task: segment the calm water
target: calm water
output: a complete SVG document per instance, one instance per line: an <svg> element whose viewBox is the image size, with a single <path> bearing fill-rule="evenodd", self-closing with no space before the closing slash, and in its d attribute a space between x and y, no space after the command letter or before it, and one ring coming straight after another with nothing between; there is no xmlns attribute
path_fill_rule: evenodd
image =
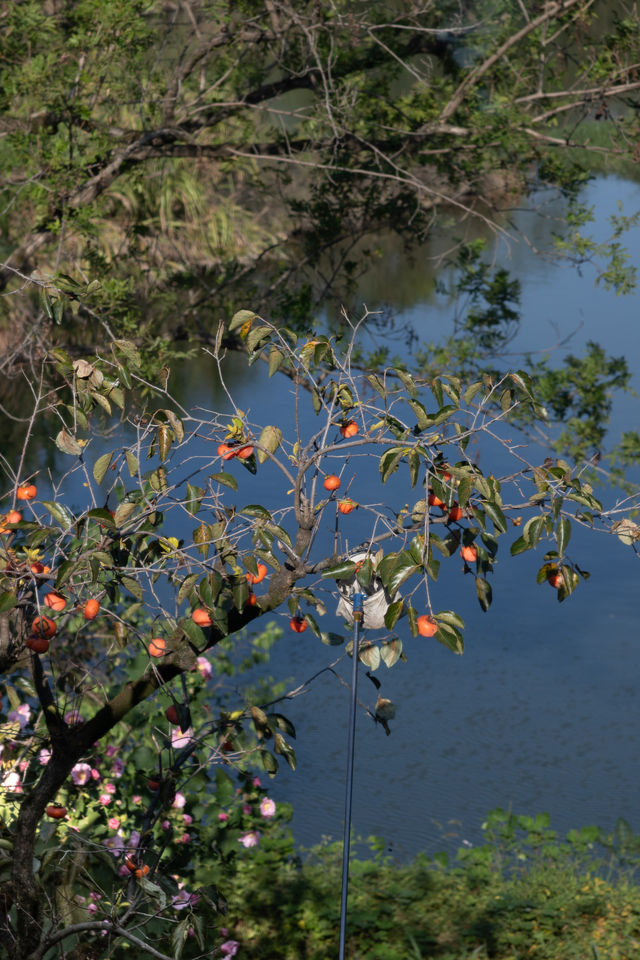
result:
<svg viewBox="0 0 640 960"><path fill-rule="evenodd" d="M478 608L472 577L465 577L456 558L436 586L435 609L455 608L467 622L465 656L457 657L433 641L412 638L404 620L397 625L409 662L378 671L383 695L396 702L398 712L389 737L361 711L358 724L353 826L357 835L382 835L399 858L424 850L431 853L463 840L477 843L484 814L496 805L522 813L548 812L559 831L595 822L608 829L622 815L640 831L640 772L637 765L640 704L635 686L640 666L637 595L639 567L633 553L613 537L585 534L575 530L570 553L593 577L568 601L560 606L551 587L535 585L535 575L543 550L510 560L505 547L494 577L494 604L487 615ZM601 341L610 353L626 355L634 370L640 370L638 296L618 298L563 265L533 257L527 244L499 244L495 254L523 283L523 325L513 351L546 349L575 330L573 340L560 353L579 352L589 338ZM273 797L294 803L294 834L303 845L341 836L348 701L347 687L325 672L308 693L282 708L298 729L298 771L283 770L270 786ZM399 259L362 279L361 299L370 307L390 305L426 339L435 339L447 325L451 310L433 297L433 269L417 257L413 265ZM254 420L261 421L267 404L271 423L292 422L292 403L287 386L258 368L231 361L228 371L236 403ZM338 657L341 648L326 648L308 632L300 637L288 631L275 648L269 673L292 678L292 688ZM174 371L173 389L187 408L224 409L225 399L207 358ZM640 189L634 184L602 177L587 190L598 211L597 232L604 234L603 218L623 203L627 215L640 208ZM544 222L526 213L514 214L515 229L526 231L540 248L547 245L560 208L550 207ZM638 399L628 396L617 401L613 434L638 425ZM282 504L282 479L266 467L261 470L260 500L268 506ZM362 673L359 692L364 705L373 707L377 691ZM351 519L353 542L367 533L366 515L361 511ZM256 502L249 475L243 478L237 502ZM324 628L341 630L331 601ZM640 259L640 244L637 230L628 240ZM394 291L410 290L413 296L393 298ZM290 614L283 612L278 620L285 628ZM339 671L347 678L350 664L342 663Z"/></svg>
<svg viewBox="0 0 640 960"><path fill-rule="evenodd" d="M621 815L640 831L640 771L637 764L640 705L635 677L640 673L640 639L637 597L639 568L634 554L614 537L574 531L570 553L593 577L561 606L551 588L534 582L543 549L511 561L505 551L494 577L494 604L485 615L475 599L472 579L455 570L438 581L436 609L455 608L466 619L466 654L458 658L434 642L411 638L406 625L398 624L409 663L378 671L383 693L399 706L389 737L362 712L358 721L353 823L356 834L382 836L400 859L421 849L431 853L462 841L478 842L484 814L494 806L510 807L517 813L549 812L558 831L593 823L609 829ZM580 352L589 338L601 342L612 355L625 355L634 371L640 371L640 330L637 295L618 297L593 283L595 274L587 267L582 275L551 259L536 259L524 242L500 245L495 254L523 283L523 326L512 350L533 351L553 347L570 333L574 334L559 353ZM306 846L326 836L341 838L348 692L331 674L324 674L306 695L283 708L298 729L298 770L284 769L273 782L272 795L294 803L294 834ZM272 657L273 675L292 675L298 683L329 663L335 648L324 648L311 636L292 638L288 631ZM640 188L614 178L600 178L587 189L587 200L597 206L596 238L606 238L606 218L622 204L625 215L640 209ZM432 297L427 267L423 264L424 297L395 307L399 321L409 320L424 339L436 338L449 314ZM552 207L542 222L527 213L514 215L516 227L534 238L537 247L546 247L560 210ZM616 401L611 436L638 426L638 399L627 395ZM392 301L377 272L363 280L362 300L374 309L373 286L382 304ZM359 686L362 701L372 708L377 694L362 673ZM401 265L385 272L395 287L404 287ZM640 263L640 237L636 229L628 239ZM421 266L417 259L408 283L416 288ZM613 491L604 495L610 503L619 495Z"/></svg>

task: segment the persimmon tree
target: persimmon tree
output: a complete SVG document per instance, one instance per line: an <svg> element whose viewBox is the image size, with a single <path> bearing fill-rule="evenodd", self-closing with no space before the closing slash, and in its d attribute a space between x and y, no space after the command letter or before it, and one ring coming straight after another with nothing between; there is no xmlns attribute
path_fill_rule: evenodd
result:
<svg viewBox="0 0 640 960"><path fill-rule="evenodd" d="M583 464L572 465L520 441L515 419L544 425L549 417L523 370L463 382L453 375L423 379L398 368L360 371L353 362L358 324L345 346L322 334L303 339L246 309L219 326L212 353L223 385L225 342L242 344L248 365L264 364L276 389L291 393L290 418L260 420L236 407L230 389L226 411L189 412L172 399L166 383L153 386L140 373L140 355L132 342L114 339L108 352L76 359L57 349L46 360L57 391L35 392L32 423L45 414L58 422L51 439L70 464L42 497L45 477L24 475L23 462L4 463L6 511L0 532L0 663L6 692L1 811L0 866L4 941L12 958L39 960L87 943L88 956L125 956L130 949L156 956L203 956L202 919L221 909L220 877L200 849L192 854L176 837L175 791L198 802L197 828L208 835L208 859L232 860L231 850L257 842L257 828L220 836L230 818L228 768L240 767L246 809L272 809L248 772L255 765L275 776L279 760L295 765L294 730L278 697L255 694L240 703L206 695L201 675L223 676L244 633L279 611L296 642L325 642L338 657L349 656L349 633L322 626L339 584L384 589L387 607L381 630L367 634L359 656L371 671L410 658L410 643L441 642L455 654L464 652L464 623L459 613L438 605L438 581L456 567L484 610L490 609L497 556L540 550L539 583L549 583L563 602L588 575L568 550L574 525L616 533L635 548L639 529L628 516L634 502L604 506L594 493ZM113 782L117 758L127 770L126 816L106 839L109 794L93 802L81 791L92 776ZM101 415L123 411L131 439L95 457L92 435ZM193 894L179 890L180 868L191 869L200 885ZM477 466L478 445L501 467L494 472ZM388 729L389 703L383 700L376 718ZM176 920L176 899L181 896L190 918Z"/></svg>

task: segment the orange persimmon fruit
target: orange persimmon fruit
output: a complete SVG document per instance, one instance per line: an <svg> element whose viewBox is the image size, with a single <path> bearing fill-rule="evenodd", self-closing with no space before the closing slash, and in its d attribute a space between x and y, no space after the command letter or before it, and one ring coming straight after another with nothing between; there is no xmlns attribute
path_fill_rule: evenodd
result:
<svg viewBox="0 0 640 960"><path fill-rule="evenodd" d="M95 619L100 609L100 604L98 600L94 598L90 598L85 604L83 612L84 617L87 621Z"/></svg>
<svg viewBox="0 0 640 960"><path fill-rule="evenodd" d="M198 625L202 627L208 627L212 625L212 621L208 611L203 608L195 608L192 613L192 620Z"/></svg>
<svg viewBox="0 0 640 960"><path fill-rule="evenodd" d="M438 629L438 625L434 618L428 615L421 615L416 620L418 632L421 636L428 637L434 636Z"/></svg>

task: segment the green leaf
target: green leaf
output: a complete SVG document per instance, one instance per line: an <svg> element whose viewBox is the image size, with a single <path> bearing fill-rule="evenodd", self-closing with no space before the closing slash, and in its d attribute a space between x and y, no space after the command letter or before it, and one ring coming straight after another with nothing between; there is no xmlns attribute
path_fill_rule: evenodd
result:
<svg viewBox="0 0 640 960"><path fill-rule="evenodd" d="M297 764L295 753L293 749L284 738L282 735L276 732L274 735L274 748L276 752L283 756L291 769L295 771Z"/></svg>
<svg viewBox="0 0 640 960"><path fill-rule="evenodd" d="M274 777L278 770L278 761L269 751L262 749L259 752L260 757L264 769L270 777Z"/></svg>
<svg viewBox="0 0 640 960"><path fill-rule="evenodd" d="M261 505L257 504L249 504L239 510L238 513L247 516L268 520L272 520L272 517L269 511Z"/></svg>
<svg viewBox="0 0 640 960"><path fill-rule="evenodd" d="M469 404L471 400L475 397L478 392L483 389L483 384L480 382L475 382L468 386L463 396L464 403Z"/></svg>
<svg viewBox="0 0 640 960"><path fill-rule="evenodd" d="M136 476L139 470L139 462L137 457L130 450L126 450L125 453L126 460L130 475L132 477Z"/></svg>
<svg viewBox="0 0 640 960"><path fill-rule="evenodd" d="M412 489L415 486L418 479L421 462L420 456L417 450L414 449L410 451L408 461L409 459L410 480Z"/></svg>
<svg viewBox="0 0 640 960"><path fill-rule="evenodd" d="M382 397L386 397L387 392L384 385L382 381L376 374L371 374L366 376L367 380L377 393Z"/></svg>
<svg viewBox="0 0 640 960"><path fill-rule="evenodd" d="M110 416L112 412L111 406L108 400L100 393L96 391L90 391L90 395L97 404Z"/></svg>
<svg viewBox="0 0 640 960"><path fill-rule="evenodd" d="M203 488L187 483L185 506L188 512L192 515L197 514L201 506L201 502L205 492Z"/></svg>
<svg viewBox="0 0 640 960"><path fill-rule="evenodd" d="M42 503L47 509L59 525L65 529L70 528L75 522L75 518L66 507L59 503L51 501L42 501Z"/></svg>
<svg viewBox="0 0 640 960"><path fill-rule="evenodd" d="M477 577L475 578L477 597L482 608L485 612L488 611L492 601L492 590L490 585L485 578Z"/></svg>
<svg viewBox="0 0 640 960"><path fill-rule="evenodd" d="M292 541L287 531L280 525L273 523L267 523L265 526L266 531L273 536L278 538L291 548L292 546Z"/></svg>
<svg viewBox="0 0 640 960"><path fill-rule="evenodd" d="M124 406L125 402L124 393L119 387L115 386L110 388L108 396L121 410L124 410Z"/></svg>
<svg viewBox="0 0 640 960"><path fill-rule="evenodd" d="M323 578L339 580L348 580L355 576L356 564L351 561L344 561L323 571L321 575Z"/></svg>
<svg viewBox="0 0 640 960"><path fill-rule="evenodd" d="M132 381L130 373L126 367L122 365L118 364L117 367L118 378L121 384L127 389L131 389L132 385Z"/></svg>
<svg viewBox="0 0 640 960"><path fill-rule="evenodd" d="M123 354L129 364L135 368L139 368L141 364L141 358L139 350L132 341L121 339L112 340L112 347L114 348Z"/></svg>
<svg viewBox="0 0 640 960"><path fill-rule="evenodd" d="M246 323L251 322L255 319L259 319L258 315L253 311L245 309L243 309L236 312L233 316L229 324L229 332L245 325Z"/></svg>
<svg viewBox="0 0 640 960"><path fill-rule="evenodd" d="M272 346L269 357L268 376L271 377L278 371L284 360L284 355L276 346Z"/></svg>
<svg viewBox="0 0 640 960"><path fill-rule="evenodd" d="M119 577L119 581L138 601L142 601L143 597L143 593L142 588L138 581L131 577L123 575Z"/></svg>
<svg viewBox="0 0 640 960"><path fill-rule="evenodd" d="M571 524L569 519L565 517L561 517L558 521L556 528L556 539L558 547L558 551L561 556L564 555L565 551L570 539L571 533Z"/></svg>
<svg viewBox="0 0 640 960"><path fill-rule="evenodd" d="M368 557L356 565L356 578L358 583L364 587L368 587L371 582L373 574L373 565L371 559Z"/></svg>
<svg viewBox="0 0 640 960"><path fill-rule="evenodd" d="M390 604L385 614L384 618L385 626L390 630L392 629L399 618L402 612L404 604L404 599L400 599Z"/></svg>
<svg viewBox="0 0 640 960"><path fill-rule="evenodd" d="M485 501L483 505L486 512L493 522L496 529L502 533L506 533L507 529L507 522L503 512L499 506L495 502Z"/></svg>
<svg viewBox="0 0 640 960"><path fill-rule="evenodd" d="M279 713L270 714L270 718L274 720L278 729L282 730L294 739L296 739L295 727L291 721L283 715Z"/></svg>
<svg viewBox="0 0 640 960"><path fill-rule="evenodd" d="M71 436L65 428L62 428L56 436L55 441L56 445L63 453L74 456L78 456L82 454L83 447L77 442L75 438Z"/></svg>
<svg viewBox="0 0 640 960"><path fill-rule="evenodd" d="M389 476L393 474L397 469L400 462L407 452L405 447L393 447L382 455L379 462L379 469L381 477L383 483L385 483Z"/></svg>
<svg viewBox="0 0 640 960"><path fill-rule="evenodd" d="M164 409L162 412L164 413L174 433L176 439L180 444L184 438L184 429L181 419L170 409Z"/></svg>
<svg viewBox="0 0 640 960"><path fill-rule="evenodd" d="M411 375L407 372L398 368L395 371L397 375L404 385L410 397L414 398L417 394L417 389L414 381Z"/></svg>
<svg viewBox="0 0 640 960"><path fill-rule="evenodd" d="M93 469L93 474L95 481L99 484L101 484L111 463L112 455L113 457L112 451L99 457L95 463Z"/></svg>
<svg viewBox="0 0 640 960"><path fill-rule="evenodd" d="M59 564L56 570L56 575L55 584L56 588L60 588L72 575L79 566L79 565L76 561L68 560Z"/></svg>
<svg viewBox="0 0 640 960"><path fill-rule="evenodd" d="M367 666L370 670L374 671L380 666L381 656L379 647L374 644L366 643L359 646L358 655L359 653L359 660Z"/></svg>
<svg viewBox="0 0 640 960"><path fill-rule="evenodd" d="M177 603L180 604L190 595L199 577L199 573L193 573L184 578L180 586L177 595Z"/></svg>
<svg viewBox="0 0 640 960"><path fill-rule="evenodd" d="M532 545L522 536L515 541L511 544L510 552L513 557L527 550L531 549Z"/></svg>
<svg viewBox="0 0 640 960"><path fill-rule="evenodd" d="M259 325L252 328L249 332L246 339L247 349L249 354L253 353L262 343L270 337L271 333L271 329L263 325Z"/></svg>
<svg viewBox="0 0 640 960"><path fill-rule="evenodd" d="M393 559L391 556L385 558L379 566L378 572L383 582L392 596L411 575L422 572L422 567L416 563L411 555L408 551L403 551Z"/></svg>
<svg viewBox="0 0 640 960"><path fill-rule="evenodd" d="M157 430L157 437L158 449L161 461L163 462L167 459L173 440L172 433L168 425L162 423Z"/></svg>
<svg viewBox="0 0 640 960"><path fill-rule="evenodd" d="M180 620L180 627L187 637L198 650L203 650L206 646L206 637L202 628L195 623L190 617Z"/></svg>
<svg viewBox="0 0 640 960"><path fill-rule="evenodd" d="M344 644L346 639L344 635L339 634L329 631L322 631L320 634L320 639L325 645L336 646Z"/></svg>
<svg viewBox="0 0 640 960"><path fill-rule="evenodd" d="M409 404L416 417L418 430L422 431L427 429L431 424L431 419L427 414L426 410L423 404L416 400L410 400Z"/></svg>
<svg viewBox="0 0 640 960"><path fill-rule="evenodd" d="M464 644L461 634L454 628L447 624L443 623L438 625L438 629L435 635L436 640L455 653L461 655L464 651Z"/></svg>
<svg viewBox="0 0 640 960"><path fill-rule="evenodd" d="M281 444L282 436L282 432L279 428L269 425L263 428L258 442L259 448L257 451L257 458L259 463L263 463L269 458L269 454L274 454Z"/></svg>
<svg viewBox="0 0 640 960"><path fill-rule="evenodd" d="M114 517L114 524L119 527L123 525L127 520L137 509L137 504L135 503L125 501L119 504L116 509Z"/></svg>
<svg viewBox="0 0 640 960"><path fill-rule="evenodd" d="M380 647L380 655L387 668L391 668L397 663L401 656L402 652L402 641L398 638L391 639L393 640L383 642Z"/></svg>
<svg viewBox="0 0 640 960"><path fill-rule="evenodd" d="M164 910L166 906L167 900L166 894L161 887L144 877L142 877L137 881L146 893L158 902L160 910Z"/></svg>
<svg viewBox="0 0 640 960"><path fill-rule="evenodd" d="M238 486L235 477L228 473L224 472L219 472L211 475L210 479L231 489L237 492Z"/></svg>
<svg viewBox="0 0 640 960"><path fill-rule="evenodd" d="M189 931L191 924L188 916L181 920L173 930L171 936L171 946L173 953L174 960L181 960L182 955L185 944L189 935Z"/></svg>
<svg viewBox="0 0 640 960"><path fill-rule="evenodd" d="M455 611L445 610L434 614L437 620L447 624L459 630L464 630L465 625L464 621Z"/></svg>

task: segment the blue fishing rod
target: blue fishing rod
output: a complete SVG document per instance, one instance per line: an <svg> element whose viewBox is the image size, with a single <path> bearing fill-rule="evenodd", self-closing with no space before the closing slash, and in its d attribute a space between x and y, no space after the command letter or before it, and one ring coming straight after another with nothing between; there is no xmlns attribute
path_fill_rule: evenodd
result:
<svg viewBox="0 0 640 960"><path fill-rule="evenodd" d="M352 798L352 793L354 773L354 758L357 698L357 687L360 631L363 618L363 610L364 594L356 593L352 596L354 629L353 640L351 691L348 733L347 766L345 800L342 881L340 922L339 945L339 960L344 960L345 951L350 849Z"/></svg>

